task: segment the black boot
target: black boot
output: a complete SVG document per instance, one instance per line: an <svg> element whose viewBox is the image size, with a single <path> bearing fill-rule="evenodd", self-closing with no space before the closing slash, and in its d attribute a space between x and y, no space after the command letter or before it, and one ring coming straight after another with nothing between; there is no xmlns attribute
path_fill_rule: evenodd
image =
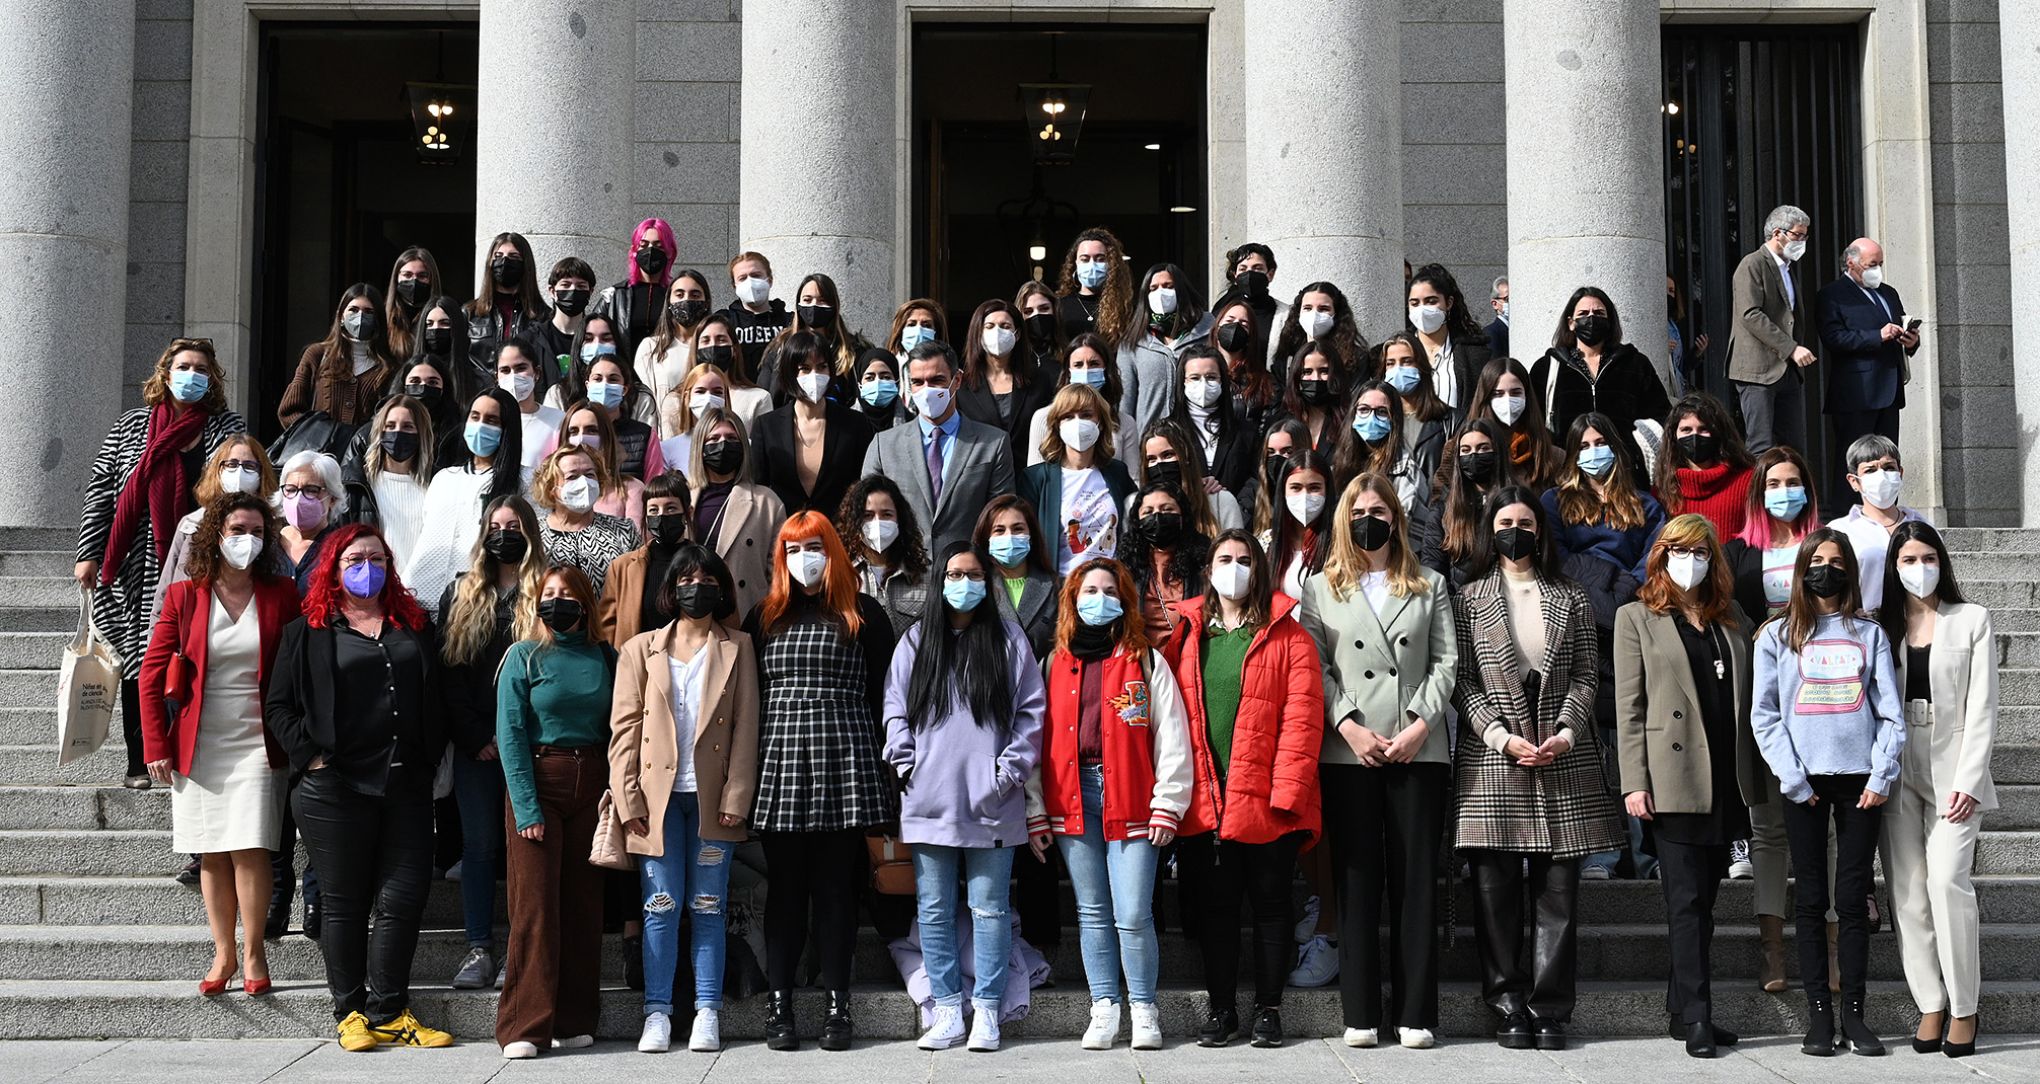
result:
<svg viewBox="0 0 2040 1084"><path fill-rule="evenodd" d="M764 1027L767 1048L773 1050L790 1051L799 1049L799 1042L796 1031L792 992L782 990L774 990L769 992L768 1011Z"/></svg>
<svg viewBox="0 0 2040 1084"><path fill-rule="evenodd" d="M1813 1056L1828 1057L1835 1054L1834 1021L1832 1004L1828 994L1824 993L1809 993L1808 1000L1810 1023L1802 1045L1802 1053Z"/></svg>
<svg viewBox="0 0 2040 1084"><path fill-rule="evenodd" d="M1886 1048L1879 1038L1867 1025L1863 1018L1864 1004L1860 997L1845 1000L1840 1022L1843 1035L1855 1053L1864 1056L1883 1056L1886 1052Z"/></svg>
<svg viewBox="0 0 2040 1084"><path fill-rule="evenodd" d="M1532 1022L1527 1012L1519 1009L1507 1013L1499 1023L1495 1033L1498 1045L1508 1049L1532 1049L1535 1044Z"/></svg>
<svg viewBox="0 0 2040 1084"><path fill-rule="evenodd" d="M1717 1052L1711 1025L1704 1021L1687 1024L1685 1039L1685 1050L1689 1056L1697 1058L1714 1058Z"/></svg>
<svg viewBox="0 0 2040 1084"><path fill-rule="evenodd" d="M1712 1042L1719 1047L1735 1046L1739 1041L1739 1035L1732 1031L1710 1023ZM1687 1035L1688 1027L1675 1016L1669 1020L1668 1033L1670 1038L1683 1040Z"/></svg>
<svg viewBox="0 0 2040 1084"><path fill-rule="evenodd" d="M848 991L832 990L827 992L827 1007L820 1042L821 1050L842 1051L851 1049L853 1030L850 1014L850 996Z"/></svg>

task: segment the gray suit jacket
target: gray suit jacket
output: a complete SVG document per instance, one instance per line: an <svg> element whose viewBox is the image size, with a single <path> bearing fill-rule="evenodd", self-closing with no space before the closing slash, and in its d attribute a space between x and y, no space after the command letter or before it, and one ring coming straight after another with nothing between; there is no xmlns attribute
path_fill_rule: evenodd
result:
<svg viewBox="0 0 2040 1084"><path fill-rule="evenodd" d="M1765 766L1750 728L1751 628L1737 605L1716 625L1724 631L1737 711L1734 749L1710 748L1690 663L1674 614L1659 614L1640 602L1631 602L1616 611L1614 635L1615 707L1621 793L1648 792L1659 813L1710 813L1718 801L1766 804L1779 788ZM1714 757L1733 757L1740 795L1714 795L1712 765Z"/></svg>
<svg viewBox="0 0 2040 1084"><path fill-rule="evenodd" d="M1731 302L1735 320L1731 323L1727 371L1731 380L1764 385L1777 383L1792 368L1790 357L1797 344L1794 333L1797 317L1795 307L1789 300L1776 258L1765 245L1745 256L1731 276Z"/></svg>
<svg viewBox="0 0 2040 1084"><path fill-rule="evenodd" d="M1430 731L1416 758L1417 763L1450 763L1447 711L1456 680L1458 651L1450 598L1441 575L1425 568L1421 573L1429 586L1424 592L1400 598L1391 595L1383 612L1378 615L1358 586L1342 600L1320 572L1305 577L1299 611L1301 623L1317 643L1323 669L1327 727L1320 762L1353 765L1359 762L1335 726L1349 716L1387 740L1409 726L1411 714L1424 719Z"/></svg>
<svg viewBox="0 0 2040 1084"><path fill-rule="evenodd" d="M955 444L945 453L942 491L939 503L933 498L918 418L879 433L866 450L862 474L879 473L893 480L902 490L923 531L931 560L939 560L940 551L951 541L970 540L979 512L996 496L1013 492L1015 476L1006 432L961 417Z"/></svg>

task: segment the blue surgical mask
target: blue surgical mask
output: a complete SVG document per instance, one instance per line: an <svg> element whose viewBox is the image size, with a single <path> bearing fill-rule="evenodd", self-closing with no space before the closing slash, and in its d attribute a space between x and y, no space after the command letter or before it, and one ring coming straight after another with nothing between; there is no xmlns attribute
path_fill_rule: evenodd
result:
<svg viewBox="0 0 2040 1084"><path fill-rule="evenodd" d="M1077 279L1082 286L1094 289L1103 284L1108 274L1108 266L1102 261L1078 262L1076 270Z"/></svg>
<svg viewBox="0 0 2040 1084"><path fill-rule="evenodd" d="M935 332L933 328L915 325L911 325L903 328L901 332L901 347L903 351L909 351L922 344L934 340Z"/></svg>
<svg viewBox="0 0 2040 1084"><path fill-rule="evenodd" d="M1087 625L1098 627L1108 625L1122 616L1124 609L1119 599L1111 595L1100 593L1081 595L1076 607L1077 616Z"/></svg>
<svg viewBox="0 0 2040 1084"><path fill-rule="evenodd" d="M1072 382L1086 385L1095 389L1103 387L1106 381L1106 371L1102 368L1088 368L1080 370L1071 370Z"/></svg>
<svg viewBox="0 0 2040 1084"><path fill-rule="evenodd" d="M469 420L464 429L464 437L467 445L473 454L485 457L493 455L500 446L502 438L502 427Z"/></svg>
<svg viewBox="0 0 2040 1084"><path fill-rule="evenodd" d="M1388 418L1379 413L1355 417L1352 428L1365 441L1372 443L1381 441L1388 436L1392 428L1392 424Z"/></svg>
<svg viewBox="0 0 2040 1084"><path fill-rule="evenodd" d="M986 596L986 587L984 581L965 578L961 580L944 580L942 594L947 604L954 609L961 612L973 611Z"/></svg>
<svg viewBox="0 0 2040 1084"><path fill-rule="evenodd" d="M1613 448L1603 445L1584 449L1579 453L1578 462L1580 469L1594 478L1603 478L1611 471L1616 459L1616 454Z"/></svg>
<svg viewBox="0 0 2040 1084"><path fill-rule="evenodd" d="M1009 567L1020 565L1031 553L1031 540L1028 535L1008 535L991 537L988 543L989 552L996 562L1002 566Z"/></svg>
<svg viewBox="0 0 2040 1084"><path fill-rule="evenodd" d="M1414 366L1398 365L1386 369L1385 381L1400 394L1407 395L1417 387L1421 379L1421 372Z"/></svg>
<svg viewBox="0 0 2040 1084"><path fill-rule="evenodd" d="M206 372L194 370L178 370L170 373L168 379L168 388L173 397L179 402L188 404L197 402L205 397L210 387L210 379Z"/></svg>
<svg viewBox="0 0 2040 1084"><path fill-rule="evenodd" d="M591 364L602 356L617 356L617 349L615 343L590 341L582 344L580 354L583 361Z"/></svg>
<svg viewBox="0 0 2040 1084"><path fill-rule="evenodd" d="M586 386L586 393L589 400L604 409L615 409L623 400L626 388L620 383L591 383Z"/></svg>
<svg viewBox="0 0 2040 1084"><path fill-rule="evenodd" d="M894 380L879 380L865 383L860 388L860 396L864 402L875 407L884 407L892 405L899 397L899 383Z"/></svg>
<svg viewBox="0 0 2040 1084"><path fill-rule="evenodd" d="M1772 516L1780 520L1788 521L1796 519L1808 504L1805 488L1801 486L1786 486L1778 488L1766 490L1764 500L1766 511Z"/></svg>

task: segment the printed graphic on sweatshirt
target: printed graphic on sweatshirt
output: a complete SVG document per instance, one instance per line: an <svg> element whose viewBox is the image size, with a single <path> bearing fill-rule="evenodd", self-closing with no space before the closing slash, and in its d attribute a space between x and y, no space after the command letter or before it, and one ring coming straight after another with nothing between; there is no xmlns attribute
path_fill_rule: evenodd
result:
<svg viewBox="0 0 2040 1084"><path fill-rule="evenodd" d="M1123 694L1111 698L1110 704L1121 720L1130 727L1147 727L1149 723L1149 690L1145 681L1135 680L1126 683Z"/></svg>
<svg viewBox="0 0 2040 1084"><path fill-rule="evenodd" d="M1802 715L1843 714L1857 711L1866 701L1865 677L1867 662L1863 645L1851 640L1815 640L1808 642L1799 654L1801 685L1794 704L1795 713Z"/></svg>
<svg viewBox="0 0 2040 1084"><path fill-rule="evenodd" d="M1081 471L1066 471L1064 479L1064 549L1069 553L1062 573L1069 574L1078 565L1091 558L1116 556L1120 525L1118 507L1101 473L1094 468Z"/></svg>

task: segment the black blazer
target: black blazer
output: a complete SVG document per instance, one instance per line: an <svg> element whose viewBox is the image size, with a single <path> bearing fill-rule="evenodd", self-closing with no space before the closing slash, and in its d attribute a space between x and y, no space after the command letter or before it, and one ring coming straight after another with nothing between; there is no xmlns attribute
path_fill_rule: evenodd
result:
<svg viewBox="0 0 2040 1084"><path fill-rule="evenodd" d="M967 418L1006 433L1013 464L1028 463L1030 449L1025 446L1032 419L1036 412L1048 406L1056 391L1052 373L1045 374L1039 368L1026 388L1016 388L1012 395L1011 419L1000 418L995 395L987 388L967 388L958 383L955 395L958 410Z"/></svg>
<svg viewBox="0 0 2040 1084"><path fill-rule="evenodd" d="M834 520L845 494L859 480L866 451L875 434L871 424L852 407L830 402L825 404L825 432L822 461L812 494L802 489L798 477L798 446L794 428L795 405L787 404L758 417L750 435L754 481L771 489L780 499L789 515L812 508Z"/></svg>
<svg viewBox="0 0 2040 1084"><path fill-rule="evenodd" d="M1885 283L1875 291L1882 303L1872 299L1856 281L1845 276L1823 287L1817 295L1823 366L1826 370L1825 413L1872 411L1905 406L1903 378L1908 351L1896 340L1884 342L1879 333L1887 323L1900 323L1906 311L1896 289Z"/></svg>
<svg viewBox="0 0 2040 1084"><path fill-rule="evenodd" d="M1495 320L1486 325L1484 332L1487 338L1491 356L1512 356L1509 351L1509 325L1498 316Z"/></svg>
<svg viewBox="0 0 2040 1084"><path fill-rule="evenodd" d="M343 757L381 746L383 739L360 719L335 717L336 646L334 628L312 628L303 616L284 627L264 703L264 722L288 756L293 775L301 775L315 756ZM413 769L418 777L429 781L447 745L445 709L433 629L428 621L426 629L411 631L387 622L385 635L411 637L424 661L421 688L424 701L411 715L414 724L409 732L398 734L395 760Z"/></svg>
<svg viewBox="0 0 2040 1084"><path fill-rule="evenodd" d="M1752 627L1760 627L1767 619L1770 608L1763 585L1763 551L1738 538L1728 541L1725 546L1725 559L1731 568L1734 597L1743 614L1747 615Z"/></svg>

